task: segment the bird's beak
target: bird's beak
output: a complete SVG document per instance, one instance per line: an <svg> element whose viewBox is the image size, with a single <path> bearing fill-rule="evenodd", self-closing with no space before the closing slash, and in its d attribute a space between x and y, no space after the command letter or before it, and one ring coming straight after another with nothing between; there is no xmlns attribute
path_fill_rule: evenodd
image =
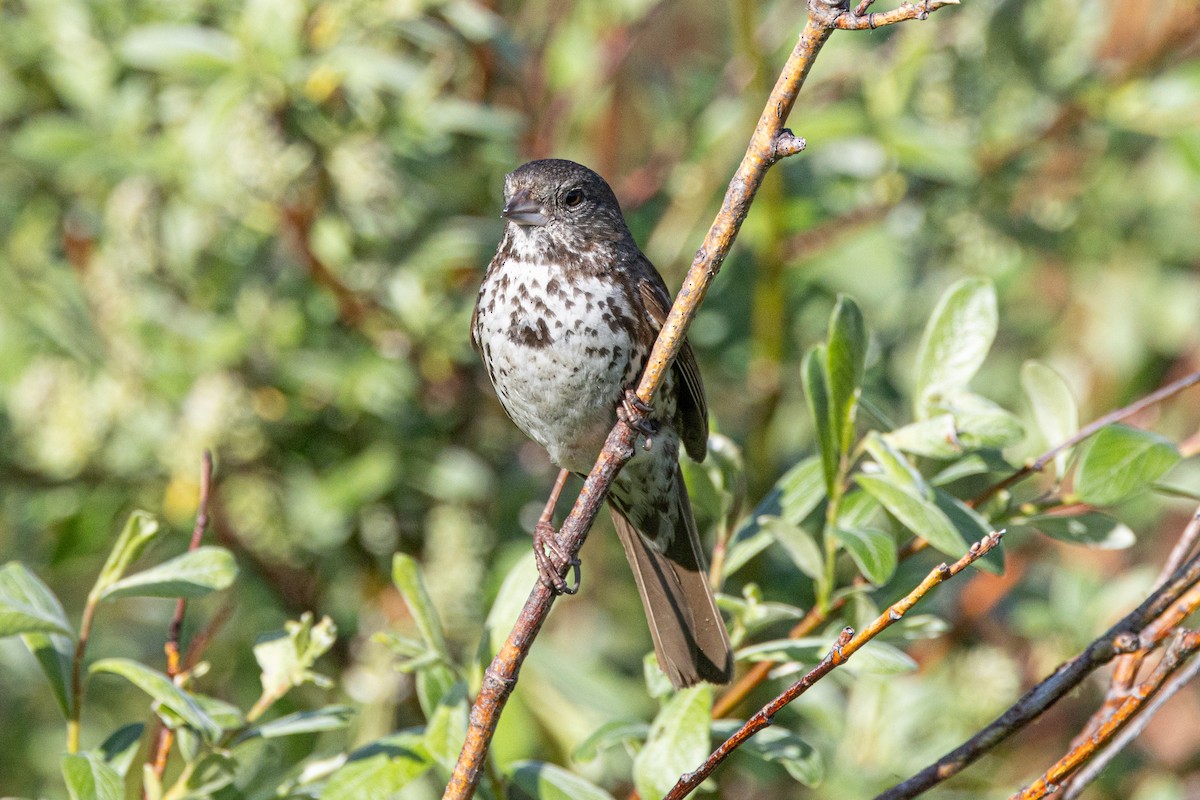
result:
<svg viewBox="0 0 1200 800"><path fill-rule="evenodd" d="M531 199L527 191L519 189L506 203L501 215L505 219L522 226L545 226L549 220L541 205Z"/></svg>

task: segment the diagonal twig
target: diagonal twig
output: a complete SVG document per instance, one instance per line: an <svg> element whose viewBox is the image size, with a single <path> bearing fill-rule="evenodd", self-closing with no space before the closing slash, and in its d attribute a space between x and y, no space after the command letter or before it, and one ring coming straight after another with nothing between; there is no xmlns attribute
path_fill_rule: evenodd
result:
<svg viewBox="0 0 1200 800"><path fill-rule="evenodd" d="M1095 756L1101 747L1112 739L1159 691L1167 680L1189 661L1200 646L1200 632L1180 630L1150 677L1144 682L1133 688L1108 719L1083 741L1076 745L1041 777L1027 788L1013 795L1009 800L1040 800L1049 794L1058 792L1064 782Z"/></svg>
<svg viewBox="0 0 1200 800"><path fill-rule="evenodd" d="M902 618L930 590L957 574L997 546L1004 532L997 530L972 545L967 553L953 564L942 563L933 569L918 586L883 612L862 631L856 635L851 627L844 628L830 652L819 664L755 714L713 752L698 769L681 777L674 787L664 796L663 800L680 800L696 788L736 749L753 735L772 724L775 714L810 688L884 630Z"/></svg>
<svg viewBox="0 0 1200 800"><path fill-rule="evenodd" d="M1054 673L1027 692L1002 714L957 748L905 781L878 795L874 800L905 800L916 796L957 774L984 754L1027 725L1081 682L1096 669L1121 654L1133 652L1143 647L1143 639L1139 634L1158 618L1178 603L1200 580L1200 555L1193 555L1159 588L1148 596L1141 604L1088 646L1081 654L1059 666Z"/></svg>

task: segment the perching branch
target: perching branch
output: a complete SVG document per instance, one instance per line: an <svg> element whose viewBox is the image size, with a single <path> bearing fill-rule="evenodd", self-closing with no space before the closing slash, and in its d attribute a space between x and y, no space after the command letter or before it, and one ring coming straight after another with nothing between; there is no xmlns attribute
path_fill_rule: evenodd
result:
<svg viewBox="0 0 1200 800"><path fill-rule="evenodd" d="M842 664L867 643L900 619L930 590L957 574L997 546L1001 540L1004 531L992 533L972 545L967 553L952 565L943 563L934 568L918 586L882 613L856 636L852 628L844 628L830 652L819 664L755 714L713 752L698 769L681 777L674 787L664 796L663 800L681 800L697 787L735 750L752 736L773 723L774 715L834 669Z"/></svg>
<svg viewBox="0 0 1200 800"><path fill-rule="evenodd" d="M1194 555L1179 568L1166 583L1155 591L1133 611L1095 640L1077 657L1059 666L1053 674L1031 689L999 717L957 748L909 779L877 796L874 800L905 800L916 796L957 774L985 753L1031 722L1085 679L1091 672L1121 654L1134 652L1145 646L1141 634L1158 618L1169 611L1200 582L1200 555Z"/></svg>
<svg viewBox="0 0 1200 800"><path fill-rule="evenodd" d="M1058 792L1063 782L1068 779L1096 755L1101 747L1110 741L1142 707L1155 696L1169 678L1185 665L1200 647L1200 633L1180 630L1150 677L1144 682L1133 688L1114 712L1091 736L1074 747L1041 777L1027 788L1013 795L1009 800L1040 800L1049 794Z"/></svg>
<svg viewBox="0 0 1200 800"><path fill-rule="evenodd" d="M871 28L923 16L947 4L947 0L927 0L919 7L905 2L897 11L858 17L842 5L809 0L807 22L767 101L742 160L727 189L722 206L695 257L646 364L637 391L638 398L649 405L685 341L686 332L730 250L768 169L777 161L804 150L805 142L784 127L798 94L822 46L835 29ZM481 689L473 705L466 739L443 800L470 798L477 786L490 741L524 659L554 600L554 593L539 580L525 604L510 635L485 672ZM559 531L559 544L572 558L576 557L618 471L632 456L637 432L624 421L618 421L610 434L571 511Z"/></svg>

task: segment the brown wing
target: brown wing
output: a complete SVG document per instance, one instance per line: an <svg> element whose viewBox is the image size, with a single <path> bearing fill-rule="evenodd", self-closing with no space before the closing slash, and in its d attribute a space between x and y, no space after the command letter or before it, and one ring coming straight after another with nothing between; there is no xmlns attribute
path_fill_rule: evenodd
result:
<svg viewBox="0 0 1200 800"><path fill-rule="evenodd" d="M678 411L681 423L680 435L689 456L696 461L702 461L706 456L708 432L708 415L705 394L697 361L689 343L685 340L673 366L676 383L682 388L679 392ZM648 276L639 281L639 289L642 300L656 331L661 329L667 317L671 299L666 287L656 270L651 267Z"/></svg>

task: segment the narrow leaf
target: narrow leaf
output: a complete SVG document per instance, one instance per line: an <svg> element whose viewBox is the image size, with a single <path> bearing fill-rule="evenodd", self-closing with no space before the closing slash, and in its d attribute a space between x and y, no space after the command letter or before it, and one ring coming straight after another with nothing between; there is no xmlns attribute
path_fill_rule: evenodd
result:
<svg viewBox="0 0 1200 800"><path fill-rule="evenodd" d="M802 382L817 438L825 478L826 492L832 496L837 476L840 459L835 434L830 424L830 410L827 375L825 366L826 360L826 348L818 345L807 352L802 363Z"/></svg>
<svg viewBox="0 0 1200 800"><path fill-rule="evenodd" d="M513 800L613 800L611 795L583 778L560 767L540 761L525 760L514 763L510 768L509 774Z"/></svg>
<svg viewBox="0 0 1200 800"><path fill-rule="evenodd" d="M151 698L176 715L188 725L198 731L211 741L216 739L221 733L221 728L200 706L190 694L177 686L165 675L130 659L110 658L94 662L88 670L92 673L111 673L125 678L148 694Z"/></svg>
<svg viewBox="0 0 1200 800"><path fill-rule="evenodd" d="M846 662L845 669L853 674L892 675L915 671L918 665L913 659L901 650L876 639L866 644L850 659Z"/></svg>
<svg viewBox="0 0 1200 800"><path fill-rule="evenodd" d="M103 567L92 590L91 596L98 598L113 584L120 580L131 564L136 560L146 547L161 532L158 523L148 512L137 510L131 513Z"/></svg>
<svg viewBox="0 0 1200 800"><path fill-rule="evenodd" d="M712 686L702 684L681 690L669 699L654 720L646 743L634 760L633 771L634 783L643 798L662 797L675 783L680 775L692 769L703 760L708 753L710 733L710 711L712 700Z"/></svg>
<svg viewBox="0 0 1200 800"><path fill-rule="evenodd" d="M123 800L125 794L123 780L120 774L105 762L102 757L94 753L67 754L62 757L61 769L71 800Z"/></svg>
<svg viewBox="0 0 1200 800"><path fill-rule="evenodd" d="M939 459L950 459L962 454L964 450L963 444L959 441L953 415L946 413L932 415L927 419L919 420L889 432L883 436L896 448L912 454Z"/></svg>
<svg viewBox="0 0 1200 800"><path fill-rule="evenodd" d="M1064 379L1054 370L1041 362L1030 360L1023 364L1020 375L1021 386L1033 411L1035 420L1047 446L1053 446L1065 441L1078 431L1078 409L1074 398ZM1064 474L1069 453L1065 451L1055 458L1057 476L1061 478Z"/></svg>
<svg viewBox="0 0 1200 800"><path fill-rule="evenodd" d="M428 645L448 660L448 651L441 625L420 571L418 562L407 554L397 553L393 556L392 573L392 580L404 599L422 637Z"/></svg>
<svg viewBox="0 0 1200 800"><path fill-rule="evenodd" d="M760 731L741 745L740 751L765 761L782 765L794 779L803 785L810 787L818 786L824 777L823 764L819 752L796 733L781 727L778 724ZM713 723L714 737L722 741L727 739L739 729L741 723L731 720L718 720Z"/></svg>
<svg viewBox="0 0 1200 800"><path fill-rule="evenodd" d="M862 488L876 499L906 528L916 535L926 540L936 549L957 559L967 551L967 544L954 526L942 511L931 501L913 494L884 477L859 474L855 479Z"/></svg>
<svg viewBox="0 0 1200 800"><path fill-rule="evenodd" d="M571 754L571 758L576 761L592 761L604 751L619 745L634 743L639 744L647 738L650 728L647 723L640 721L615 720L604 724L579 744Z"/></svg>
<svg viewBox="0 0 1200 800"><path fill-rule="evenodd" d="M1158 479L1181 459L1178 450L1167 440L1150 432L1121 425L1112 425L1101 430L1092 440L1082 455L1076 476L1075 488L1081 499L1091 505L1102 506L1114 504Z"/></svg>
<svg viewBox="0 0 1200 800"><path fill-rule="evenodd" d="M848 454L853 443L857 408L864 370L867 346L867 335L861 311L853 300L845 296L840 296L831 316L828 333L827 368L830 424L839 459Z"/></svg>
<svg viewBox="0 0 1200 800"><path fill-rule="evenodd" d="M1020 440L1024 434L1024 429L1020 421L1014 415L987 399L967 391L953 391L945 394L935 403L930 406L931 412L948 412L953 417L958 443L969 449L994 448L1006 447Z"/></svg>
<svg viewBox="0 0 1200 800"><path fill-rule="evenodd" d="M145 727L144 723L130 723L119 728L107 737L98 749L105 762L121 776L125 776L138 752Z"/></svg>
<svg viewBox="0 0 1200 800"><path fill-rule="evenodd" d="M803 460L790 469L778 480L776 485L780 491L779 502L781 517L794 524L800 524L820 503L826 497L821 460L815 456Z"/></svg>
<svg viewBox="0 0 1200 800"><path fill-rule="evenodd" d="M29 633L55 633L64 634L70 632L55 617L40 610L5 598L0 598L0 638Z"/></svg>
<svg viewBox="0 0 1200 800"><path fill-rule="evenodd" d="M930 496L930 491L923 478L903 454L879 433L872 431L863 442L866 450L885 475L892 483L920 496Z"/></svg>
<svg viewBox="0 0 1200 800"><path fill-rule="evenodd" d="M836 527L835 534L865 577L874 585L880 586L887 582L894 573L897 565L897 547L891 535L883 531L867 528L863 529Z"/></svg>
<svg viewBox="0 0 1200 800"><path fill-rule="evenodd" d="M268 739L307 733L341 729L348 726L354 715L354 708L343 705L337 705L313 710L296 712L263 724L253 726L237 737L237 743L254 738Z"/></svg>
<svg viewBox="0 0 1200 800"><path fill-rule="evenodd" d="M760 518L760 525L771 534L801 571L810 578L817 579L824 575L824 557L820 547L811 534L802 528L779 518Z"/></svg>
<svg viewBox="0 0 1200 800"><path fill-rule="evenodd" d="M1098 512L1087 512L1076 516L1047 515L1028 518L1024 523L1055 539L1098 549L1125 549L1136 543L1136 536L1130 528L1112 517Z"/></svg>
<svg viewBox="0 0 1200 800"><path fill-rule="evenodd" d="M34 574L18 562L11 562L0 569L0 602L7 601L36 610L43 616L54 620L58 627L70 634L50 633L26 633L22 635L22 640L38 662L64 715L69 717L72 696L69 690L70 673L74 650L73 632L60 602L53 592Z"/></svg>
<svg viewBox="0 0 1200 800"><path fill-rule="evenodd" d="M108 586L100 597L105 600L134 596L174 598L194 598L225 589L233 583L238 572L234 556L225 547L205 546L184 553L161 564L126 577Z"/></svg>
<svg viewBox="0 0 1200 800"><path fill-rule="evenodd" d="M386 737L353 752L344 764L333 773L320 795L321 800L360 800L364 798L394 798L400 790L429 770L433 763L425 749L422 734L410 731L402 731Z"/></svg>
<svg viewBox="0 0 1200 800"><path fill-rule="evenodd" d="M920 344L916 371L915 400L915 414L918 419L927 419L938 399L945 394L965 388L982 364L992 344L997 330L998 318L995 290L990 281L980 278L967 278L957 282L942 295L926 327Z"/></svg>
<svg viewBox="0 0 1200 800"><path fill-rule="evenodd" d="M424 740L426 752L438 763L449 770L453 769L466 737L468 726L469 706L466 683L459 681L446 694L430 718L426 727Z"/></svg>

